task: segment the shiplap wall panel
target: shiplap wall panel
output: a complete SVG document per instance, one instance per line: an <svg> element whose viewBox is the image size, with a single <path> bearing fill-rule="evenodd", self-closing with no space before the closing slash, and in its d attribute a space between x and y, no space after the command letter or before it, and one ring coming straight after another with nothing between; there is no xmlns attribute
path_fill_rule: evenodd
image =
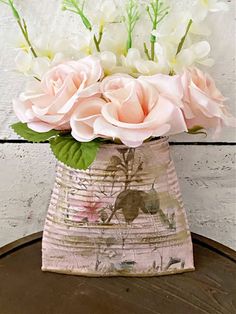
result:
<svg viewBox="0 0 236 314"><path fill-rule="evenodd" d="M192 146L181 145L171 147L179 178L184 200L192 231L199 233L219 241L231 247L236 249L236 200L234 188L236 184L235 151L234 147L230 146L219 147L190 145ZM1 176L0 185L0 246L31 233L42 230L44 219L49 201L54 179L55 160L51 153L47 144L2 144L0 147L0 172Z"/></svg>
<svg viewBox="0 0 236 314"><path fill-rule="evenodd" d="M211 53L215 60L215 65L209 70L215 79L222 92L229 98L228 102L234 114L236 115L236 84L235 69L236 63L235 59L236 51L236 34L235 30L236 24L235 14L236 8L236 0L226 1L229 5L229 12L222 15L212 15L210 25L212 29L212 35L209 40L213 49ZM24 77L14 72L14 57L17 52L13 48L14 38L18 31L17 25L11 15L7 6L0 4L0 139L14 139L18 137L9 129L9 124L15 121L16 119L12 111L11 99L17 96L24 87ZM69 32L77 33L75 32L81 29L76 16L61 11L61 0L41 0L40 2L36 0L14 0L17 6L24 16L29 26L29 30L33 30L33 37L40 33L45 33L47 38L53 42L53 39L63 35L67 36ZM180 135L172 138L175 141L209 141L215 141L210 137ZM234 129L225 129L220 138L216 141L236 142L236 133ZM184 5L192 2L189 0L175 0L176 5Z"/></svg>

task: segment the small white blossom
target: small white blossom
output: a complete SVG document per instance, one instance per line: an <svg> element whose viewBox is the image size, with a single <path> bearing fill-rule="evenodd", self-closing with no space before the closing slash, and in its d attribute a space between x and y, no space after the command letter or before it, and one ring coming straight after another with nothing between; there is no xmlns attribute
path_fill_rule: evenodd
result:
<svg viewBox="0 0 236 314"><path fill-rule="evenodd" d="M15 58L15 64L18 71L26 75L28 74L31 68L32 62L32 56L27 51L23 50L19 50Z"/></svg>
<svg viewBox="0 0 236 314"><path fill-rule="evenodd" d="M28 52L24 50L19 50L18 54L16 55L15 60L16 69L20 72L27 76L33 76L39 79L41 79L44 73L50 69L52 67L67 60L63 54L59 53L55 54L51 60L49 57L34 57Z"/></svg>
<svg viewBox="0 0 236 314"><path fill-rule="evenodd" d="M42 57L46 57L50 59L51 61L55 56L56 54L60 53L64 55L69 58L72 58L77 56L77 52L73 46L72 40L71 39L63 38L53 38L50 36L46 36L44 33L42 36L38 36L37 38L32 40L33 46L34 46L36 51L37 51L38 56Z"/></svg>
<svg viewBox="0 0 236 314"><path fill-rule="evenodd" d="M37 57L34 57L30 52L29 48L27 46L18 49L18 52L15 58L15 64L18 71L23 73L26 75L34 76L40 79L43 75L49 68L54 66L62 62L78 56L78 52L72 47L72 43L68 40L64 39L55 40L51 40L45 36L41 36L34 40L32 42L37 52Z"/></svg>
<svg viewBox="0 0 236 314"><path fill-rule="evenodd" d="M192 21L193 19L193 15L190 11L187 11L183 12L175 12L171 13L167 19L163 21L163 22L157 30L152 32L157 38L158 39L170 42L171 43L178 45L180 41L184 35L186 31L187 26L191 18ZM210 35L210 31L206 24L193 21L193 22L190 29L189 30L189 35L191 36L192 34L197 35L207 36Z"/></svg>
<svg viewBox="0 0 236 314"><path fill-rule="evenodd" d="M172 65L175 72L179 72L180 71L185 67L189 67L197 63L203 65L208 66L212 66L214 63L213 59L209 58L210 51L211 49L209 43L206 41L203 41L196 43L187 48L182 50L176 57Z"/></svg>
<svg viewBox="0 0 236 314"><path fill-rule="evenodd" d="M200 22L204 20L207 16L209 11L210 12L215 12L224 11L228 11L228 5L224 2L216 0L196 0L194 5L193 6L193 11L192 9L193 15L193 19L196 21Z"/></svg>
<svg viewBox="0 0 236 314"><path fill-rule="evenodd" d="M118 56L120 56L124 54L126 49L126 34L127 36L126 30L123 24L117 23L113 23L115 24L110 24L106 27L106 31L104 32L103 39L101 43L101 51L110 51L117 55Z"/></svg>
<svg viewBox="0 0 236 314"><path fill-rule="evenodd" d="M208 66L212 66L214 63L213 59L209 58L210 51L211 49L209 43L206 41L203 41L190 45L182 50L177 56L176 53L176 46L169 44L161 46L158 42L155 46L155 50L157 61L161 70L161 72L167 74L173 71L177 73L183 70L183 68L191 66L197 63L203 65Z"/></svg>
<svg viewBox="0 0 236 314"><path fill-rule="evenodd" d="M119 72L129 73L134 76L161 73L179 72L184 67L197 63L208 66L213 64L213 60L209 57L210 51L210 45L201 36L209 36L211 32L208 27L206 17L211 12L226 11L228 7L225 2L217 0L177 0L162 0L165 14L153 29L153 20L146 10L151 0L137 0L138 14L139 18L135 23L130 41L131 49L127 46L128 40L128 34L124 20L127 1L121 0L87 0L82 7L84 15L87 19L91 27L87 28L81 22L81 26L70 33L66 32L71 38L54 39L55 35L44 34L39 36L29 27L31 43L37 54L37 58L33 57L32 53L21 35L21 41L17 43L19 50L15 59L17 69L24 74L41 77L45 71L53 65L71 59L78 59L90 55L95 55L100 58L106 75ZM188 28L190 21L192 26ZM181 43L184 37L183 45Z"/></svg>
<svg viewBox="0 0 236 314"><path fill-rule="evenodd" d="M92 32L86 29L82 30L84 31L78 31L75 35L74 33L72 44L73 49L77 51L83 55L81 56L84 56L92 54L93 50L93 40L94 32Z"/></svg>
<svg viewBox="0 0 236 314"><path fill-rule="evenodd" d="M140 53L138 49L132 48L128 51L127 57L123 56L121 58L122 65L123 67L128 69L129 74L134 75L132 76L147 75L151 75L156 74L160 70L157 63L153 61L146 60L142 58Z"/></svg>
<svg viewBox="0 0 236 314"><path fill-rule="evenodd" d="M99 54L98 55L98 56L101 62L103 70L104 70L105 75L109 75L114 73L116 72L117 64L117 58L115 54L109 51L105 51Z"/></svg>
<svg viewBox="0 0 236 314"><path fill-rule="evenodd" d="M91 21L95 24L104 26L106 24L115 22L120 19L121 15L119 9L116 4L113 0L100 0L95 3L93 2L91 3L91 7L89 11L92 14L89 14Z"/></svg>

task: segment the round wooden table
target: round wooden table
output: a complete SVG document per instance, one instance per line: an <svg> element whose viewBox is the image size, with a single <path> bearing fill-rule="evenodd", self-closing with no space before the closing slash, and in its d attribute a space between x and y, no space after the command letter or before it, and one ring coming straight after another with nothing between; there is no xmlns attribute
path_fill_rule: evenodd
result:
<svg viewBox="0 0 236 314"><path fill-rule="evenodd" d="M220 244L206 238L193 234L194 250L196 271L179 275L148 278L89 278L63 275L52 273L42 273L41 268L41 232L8 245L0 249L0 314L119 314L202 314L210 313L215 314L236 314L236 252Z"/></svg>

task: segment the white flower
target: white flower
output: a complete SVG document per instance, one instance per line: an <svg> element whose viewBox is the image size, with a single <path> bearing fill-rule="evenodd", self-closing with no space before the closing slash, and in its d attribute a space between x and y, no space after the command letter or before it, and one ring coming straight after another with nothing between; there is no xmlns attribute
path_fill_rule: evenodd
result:
<svg viewBox="0 0 236 314"><path fill-rule="evenodd" d="M95 3L91 1L91 4L90 12L89 16L92 22L95 24L104 26L105 24L110 23L116 22L120 17L121 13L118 7L114 1L112 0L101 0Z"/></svg>
<svg viewBox="0 0 236 314"><path fill-rule="evenodd" d="M124 54L126 49L126 40L127 34L126 29L124 25L120 23L111 23L113 24L108 24L105 31L104 32L103 38L100 47L102 52L103 51L110 51L117 55L118 56L120 56Z"/></svg>
<svg viewBox="0 0 236 314"><path fill-rule="evenodd" d="M22 50L20 49L15 58L15 64L18 71L26 75L30 72L31 67L32 63L32 59L33 59L30 53L24 50Z"/></svg>
<svg viewBox="0 0 236 314"><path fill-rule="evenodd" d="M79 52L84 56L90 55L93 51L94 48L93 47L94 42L93 40L94 32L92 32L86 29L82 30L84 31L78 31L75 35L74 33L72 44L73 49L74 49Z"/></svg>
<svg viewBox="0 0 236 314"><path fill-rule="evenodd" d="M132 47L126 55L127 31L122 18L124 16L126 0L98 0L96 1L88 0L84 2L84 14L92 25L92 29L79 28L75 27L71 34L69 39L62 36L62 39L55 39L56 34L46 33L44 32L43 36L36 36L36 33L30 34L30 39L37 54L38 58L33 58L27 46L23 40L20 44L20 50L16 58L16 65L19 71L27 75L33 75L40 78L44 72L53 65L59 62L72 59L78 59L90 55L97 55L100 59L104 68L106 75L119 72L129 73L134 76L145 75L151 75L160 72L168 75L172 70L176 72L181 71L183 67L192 65L198 63L205 65L211 65L214 61L208 57L210 50L209 44L198 36L206 36L210 35L210 31L205 20L208 12L227 11L227 6L224 2L217 0L163 0L165 7L169 7L168 13L165 17L157 26L156 30L152 31L153 26L146 10L147 5L150 4L150 0L139 0L140 19L135 26L132 35ZM153 57L150 48L150 38L152 32L156 39L155 48L155 57L154 61L148 60ZM184 42L181 52L177 54L177 49L184 35L191 19L192 23ZM144 51L144 43L149 51Z"/></svg>
<svg viewBox="0 0 236 314"><path fill-rule="evenodd" d="M207 66L212 66L214 63L213 59L208 57L211 49L209 43L206 41L202 41L197 43L189 45L187 48L182 49L180 53L176 57L176 46L170 44L163 46L157 43L155 46L155 52L158 64L161 69L161 72L167 74L172 71L178 73L182 71L185 67L193 66L192 65L197 64L195 63Z"/></svg>
<svg viewBox="0 0 236 314"><path fill-rule="evenodd" d="M37 39L32 41L33 46L37 54L36 58L31 54L30 50L24 47L18 50L15 60L16 67L18 71L30 76L34 76L40 79L43 75L49 68L54 66L64 61L69 60L79 54L73 48L69 40L51 40L45 36L37 37Z"/></svg>
<svg viewBox="0 0 236 314"><path fill-rule="evenodd" d="M67 60L76 59L83 57L75 47L73 47L72 39L56 39L44 34L42 36L38 36L31 39L31 42L37 55L35 59L27 45L21 45L15 58L15 62L17 70L27 75L34 76L40 79L42 76L49 68Z"/></svg>
<svg viewBox="0 0 236 314"><path fill-rule="evenodd" d="M168 74L170 72L171 68L172 61L174 60L176 52L176 46L172 44L168 43L162 43L157 42L155 45L155 54L156 62L157 62L160 69L160 72L164 74Z"/></svg>
<svg viewBox="0 0 236 314"><path fill-rule="evenodd" d="M105 75L110 75L116 72L117 66L117 58L115 54L109 51L105 51L97 55L98 58L100 59L102 67L104 71Z"/></svg>
<svg viewBox="0 0 236 314"><path fill-rule="evenodd" d="M193 21L191 25L180 52L177 55L178 48L182 38L186 35L186 31L192 16L191 12L186 12L174 12L170 14L169 18L164 21L157 30L153 32L157 39L155 46L155 56L162 73L168 74L171 71L179 72L185 67L198 63L203 64L208 66L213 64L213 60L208 58L210 51L210 46L208 42L204 41L194 44L195 37L192 35L209 35L210 32L205 23L197 23Z"/></svg>
<svg viewBox="0 0 236 314"><path fill-rule="evenodd" d="M180 41L184 35L186 31L188 24L191 19L193 20L193 16L195 15L189 11L185 11L181 12L173 12L169 14L168 18L165 19L160 25L157 30L152 32L157 38L174 44L178 45ZM205 23L198 23L195 21L193 21L188 33L191 37L192 34L197 35L207 36L210 35L210 31L208 27Z"/></svg>
<svg viewBox="0 0 236 314"><path fill-rule="evenodd" d="M146 60L142 58L139 50L134 48L130 48L128 52L127 56L121 56L121 60L122 66L127 69L128 69L128 73L134 76L145 75L152 75L157 73L160 69L157 63L152 61Z"/></svg>
<svg viewBox="0 0 236 314"><path fill-rule="evenodd" d="M200 22L204 20L207 16L209 11L210 12L215 12L224 11L228 11L229 8L227 4L221 1L215 0L196 0L192 10L193 12L193 20Z"/></svg>
<svg viewBox="0 0 236 314"><path fill-rule="evenodd" d="M19 50L18 54L16 55L15 60L16 69L20 72L24 74L24 75L33 76L39 79L41 79L44 73L50 69L48 68L50 68L66 60L67 60L63 54L59 53L55 54L53 58L54 59L51 59L47 57L34 57L28 52L24 50Z"/></svg>
<svg viewBox="0 0 236 314"><path fill-rule="evenodd" d="M206 66L211 66L214 64L214 60L208 57L210 53L211 47L210 49L210 44L206 41L202 41L197 43L196 43L187 48L182 50L176 57L173 62L172 67L176 73L180 72L183 68L192 66L193 65L197 63Z"/></svg>
<svg viewBox="0 0 236 314"><path fill-rule="evenodd" d="M152 32L152 34L156 36L157 40L159 39L163 41L163 40L178 45L181 39L184 35L185 34L188 23L191 18L191 16L190 12L173 12L169 14L169 15L160 25L157 30Z"/></svg>
<svg viewBox="0 0 236 314"><path fill-rule="evenodd" d="M72 40L71 39L63 38L54 38L50 36L46 36L44 33L42 36L38 36L37 38L32 40L32 43L39 57L46 57L50 59L51 61L55 56L55 55L59 53L64 55L69 58L78 57L78 53L73 46Z"/></svg>

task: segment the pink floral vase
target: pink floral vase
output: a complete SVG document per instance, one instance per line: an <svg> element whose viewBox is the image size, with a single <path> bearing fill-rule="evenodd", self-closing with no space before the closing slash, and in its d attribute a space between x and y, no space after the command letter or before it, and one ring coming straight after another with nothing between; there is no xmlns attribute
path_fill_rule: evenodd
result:
<svg viewBox="0 0 236 314"><path fill-rule="evenodd" d="M128 148L122 145L103 144L95 161L89 169L85 171L75 170L60 163L57 166L55 186L52 195L44 229L42 248L42 270L68 274L90 276L155 276L179 273L194 270L192 245L191 236L182 201L178 182L167 139L162 139L149 142L136 149Z"/></svg>

